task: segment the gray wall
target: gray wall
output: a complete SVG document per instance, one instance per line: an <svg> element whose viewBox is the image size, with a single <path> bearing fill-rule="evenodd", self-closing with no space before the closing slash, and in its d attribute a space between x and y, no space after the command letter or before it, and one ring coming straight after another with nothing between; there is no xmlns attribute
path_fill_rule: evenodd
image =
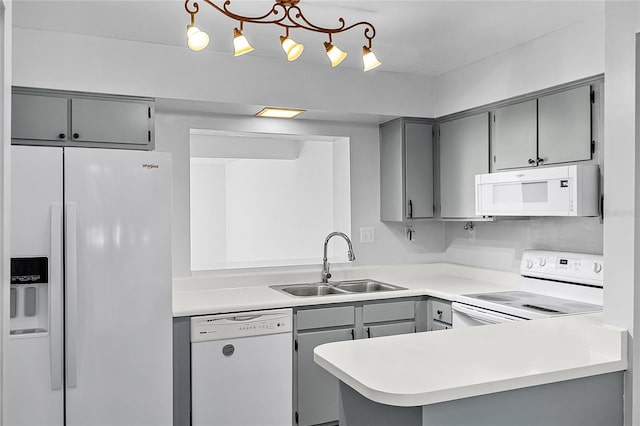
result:
<svg viewBox="0 0 640 426"><path fill-rule="evenodd" d="M156 150L173 153L173 276L178 277L190 275L189 172L189 129L207 129L231 131L240 129L249 132L281 133L299 135L341 136L350 138L351 158L351 190L352 238L357 259L354 265L428 262L441 260L444 247L444 224L434 221L423 221L414 225L416 239L411 242L405 241L403 224L383 223L379 221L379 181L379 140L378 125L372 124L340 123L297 120L268 120L252 117L219 116L175 113L167 111L156 111ZM359 244L359 227L375 227L375 244ZM323 241L318 241L318 266L321 262Z"/></svg>

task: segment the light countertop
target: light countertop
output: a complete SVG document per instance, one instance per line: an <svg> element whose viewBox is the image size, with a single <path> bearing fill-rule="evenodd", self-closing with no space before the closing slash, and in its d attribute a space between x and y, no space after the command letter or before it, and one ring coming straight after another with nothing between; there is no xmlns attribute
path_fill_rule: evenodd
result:
<svg viewBox="0 0 640 426"><path fill-rule="evenodd" d="M351 268L332 268L333 280L360 279L372 279L408 288L404 290L363 294L346 294L312 297L296 297L281 293L268 287L272 285L317 282L320 276L320 271L298 272L282 272L221 274L213 276L178 278L174 279L173 302L173 317L200 315L324 304L428 295L448 300L455 300L457 295L470 293L511 290L517 288L519 276L514 273L443 263L383 266Z"/></svg>
<svg viewBox="0 0 640 426"><path fill-rule="evenodd" d="M314 360L321 366L365 397L379 403L397 406L418 406L491 393L625 370L627 366L627 341L626 330L602 325L602 314L589 314L456 329L325 344L314 349Z"/></svg>
<svg viewBox="0 0 640 426"><path fill-rule="evenodd" d="M409 334L326 344L315 348L314 359L318 364L364 396L376 402L399 406L417 406L623 370L627 368L627 330L602 325L602 314L590 314L431 332ZM519 289L519 274L445 263L425 264L363 267L332 267L333 280L372 279L404 287L406 290L365 294L296 297L281 293L268 287L273 285L318 282L319 268L303 271L272 271L256 273L221 273L216 275L173 279L173 312L175 317L200 315L416 296L431 296L453 301L461 294Z"/></svg>

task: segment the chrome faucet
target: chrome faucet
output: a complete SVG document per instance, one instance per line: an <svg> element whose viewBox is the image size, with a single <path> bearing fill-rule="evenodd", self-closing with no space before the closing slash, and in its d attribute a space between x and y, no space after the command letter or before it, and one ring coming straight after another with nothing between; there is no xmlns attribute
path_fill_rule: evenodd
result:
<svg viewBox="0 0 640 426"><path fill-rule="evenodd" d="M323 261L323 265L321 277L321 283L328 283L329 278L331 278L331 275L329 271L329 265L327 257L327 247L330 239L335 236L339 236L345 239L348 245L348 261L355 261L355 256L353 250L351 241L347 235L341 232L331 232L326 238L324 244Z"/></svg>

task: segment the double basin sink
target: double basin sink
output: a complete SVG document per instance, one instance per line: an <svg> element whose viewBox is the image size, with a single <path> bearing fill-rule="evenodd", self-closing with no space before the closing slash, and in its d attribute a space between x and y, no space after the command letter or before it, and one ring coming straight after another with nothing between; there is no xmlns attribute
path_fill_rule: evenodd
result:
<svg viewBox="0 0 640 426"><path fill-rule="evenodd" d="M391 291L406 290L406 288L393 285L372 280L349 280L329 283L312 283L300 284L272 285L271 288L289 295L299 297L324 296L333 295L363 293L367 293Z"/></svg>

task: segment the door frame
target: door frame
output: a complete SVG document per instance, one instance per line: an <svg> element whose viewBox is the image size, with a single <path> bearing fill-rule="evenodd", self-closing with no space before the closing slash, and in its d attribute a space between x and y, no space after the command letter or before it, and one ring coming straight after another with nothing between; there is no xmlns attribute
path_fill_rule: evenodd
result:
<svg viewBox="0 0 640 426"><path fill-rule="evenodd" d="M4 350L7 346L9 324L9 300L10 264L9 249L10 175L10 156L11 90L11 55L12 33L12 5L10 0L0 0L0 31L2 42L0 46L0 177L0 225L0 304L2 315L0 319L0 396L6 394L4 381L5 361ZM3 398L0 397L0 423L3 423L4 415L4 407Z"/></svg>

